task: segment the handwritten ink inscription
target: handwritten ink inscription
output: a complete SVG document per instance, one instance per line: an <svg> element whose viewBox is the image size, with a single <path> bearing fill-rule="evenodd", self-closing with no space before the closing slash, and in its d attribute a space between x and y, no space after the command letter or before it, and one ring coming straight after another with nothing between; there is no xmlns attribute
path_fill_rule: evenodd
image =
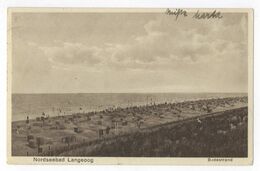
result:
<svg viewBox="0 0 260 171"><path fill-rule="evenodd" d="M200 20L203 19L219 19L223 18L223 16L220 11L215 10L211 12L200 12L198 9L196 13L192 15L192 18ZM180 16L184 17L188 17L189 16L187 11L183 9L178 9L172 10L168 8L167 8L165 12L166 16L167 15L175 16L175 20L177 20Z"/></svg>
<svg viewBox="0 0 260 171"><path fill-rule="evenodd" d="M177 20L180 15L184 16L185 17L189 16L188 15L186 10L180 9L176 9L175 11L169 10L171 9L166 9L166 14L169 15L174 15L175 16L175 20Z"/></svg>
<svg viewBox="0 0 260 171"><path fill-rule="evenodd" d="M215 9L213 12L201 12L198 10L193 16L193 18L200 19L220 19L224 17L222 15L221 12L217 12Z"/></svg>

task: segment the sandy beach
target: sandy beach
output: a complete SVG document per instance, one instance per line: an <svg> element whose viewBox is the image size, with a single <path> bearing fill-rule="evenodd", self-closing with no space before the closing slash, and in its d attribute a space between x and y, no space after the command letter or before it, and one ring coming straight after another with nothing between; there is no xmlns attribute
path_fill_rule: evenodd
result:
<svg viewBox="0 0 260 171"><path fill-rule="evenodd" d="M243 107L247 107L247 97L230 97L228 98L204 99L205 100L188 101L176 103L159 103L161 104L152 103L148 105L127 107L123 108L109 108L98 112L76 113L71 115L63 116L48 117L45 115L41 114L35 119L31 119L20 121L16 121L12 122L12 155L17 156L28 156L55 155L55 151L62 149L67 150L74 145L103 139L116 137L121 135L135 133L141 130L175 121L181 121L188 118L192 118L210 114L215 112L219 112Z"/></svg>

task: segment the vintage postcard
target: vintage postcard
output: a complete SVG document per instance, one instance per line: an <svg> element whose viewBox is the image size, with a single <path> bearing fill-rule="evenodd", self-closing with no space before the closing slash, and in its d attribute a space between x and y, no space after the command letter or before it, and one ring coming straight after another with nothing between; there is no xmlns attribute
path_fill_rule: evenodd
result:
<svg viewBox="0 0 260 171"><path fill-rule="evenodd" d="M8 8L8 144L7 158L9 164L142 164L155 165L159 164L176 165L249 165L253 163L253 9L181 9L167 8L163 9L87 8Z"/></svg>

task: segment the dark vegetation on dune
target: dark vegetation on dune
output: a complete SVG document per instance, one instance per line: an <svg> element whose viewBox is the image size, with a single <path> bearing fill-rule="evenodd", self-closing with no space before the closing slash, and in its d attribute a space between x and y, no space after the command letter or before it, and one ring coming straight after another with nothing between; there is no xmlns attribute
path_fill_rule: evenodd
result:
<svg viewBox="0 0 260 171"><path fill-rule="evenodd" d="M63 155L76 156L92 156L135 157L247 157L247 108L241 108L224 112L220 115L210 117L206 117L198 119L192 119L182 123L173 125L167 125L153 128L148 131L138 132L130 135L115 139L114 141L104 141L90 150L86 148L80 148L79 150L75 150Z"/></svg>

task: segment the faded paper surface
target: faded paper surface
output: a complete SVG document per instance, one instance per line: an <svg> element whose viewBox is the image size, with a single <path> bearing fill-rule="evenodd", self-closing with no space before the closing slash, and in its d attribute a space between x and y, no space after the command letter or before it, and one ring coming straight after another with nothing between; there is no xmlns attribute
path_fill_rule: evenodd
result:
<svg viewBox="0 0 260 171"><path fill-rule="evenodd" d="M192 164L215 165L240 165L251 164L253 160L253 45L253 14L251 9L145 9L37 8L9 8L8 13L8 152L8 162L14 164L161 164L188 165ZM236 134L246 138L237 139Z"/></svg>

